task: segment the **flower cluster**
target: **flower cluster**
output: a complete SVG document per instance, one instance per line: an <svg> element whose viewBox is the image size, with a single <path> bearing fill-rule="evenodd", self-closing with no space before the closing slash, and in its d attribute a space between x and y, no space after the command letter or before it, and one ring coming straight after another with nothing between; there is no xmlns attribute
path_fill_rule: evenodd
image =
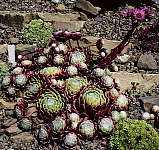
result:
<svg viewBox="0 0 159 150"><path fill-rule="evenodd" d="M62 31L58 31L54 33L54 38L59 41L61 42L65 42L64 41L72 39L73 40L79 40L82 36L83 35L79 32L74 32Z"/></svg>
<svg viewBox="0 0 159 150"><path fill-rule="evenodd" d="M154 15L148 7L145 7L141 8L137 8L131 9L127 9L122 12L122 15L125 17L130 17L135 20L140 21L142 21L146 19L149 19L154 16Z"/></svg>

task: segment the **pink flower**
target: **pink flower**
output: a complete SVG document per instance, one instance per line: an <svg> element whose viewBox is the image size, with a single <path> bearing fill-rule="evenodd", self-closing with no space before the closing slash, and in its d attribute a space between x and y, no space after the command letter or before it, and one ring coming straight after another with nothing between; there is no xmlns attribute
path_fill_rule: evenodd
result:
<svg viewBox="0 0 159 150"><path fill-rule="evenodd" d="M148 17L154 17L155 15L155 14L151 12L150 8L146 7L145 7L141 10L145 11L146 17L150 18Z"/></svg>
<svg viewBox="0 0 159 150"><path fill-rule="evenodd" d="M132 16L133 9L127 9L123 11L122 14L124 17L128 17Z"/></svg>
<svg viewBox="0 0 159 150"><path fill-rule="evenodd" d="M141 10L139 9L134 9L133 11L133 15L136 20L144 20L145 18L145 12L142 8Z"/></svg>

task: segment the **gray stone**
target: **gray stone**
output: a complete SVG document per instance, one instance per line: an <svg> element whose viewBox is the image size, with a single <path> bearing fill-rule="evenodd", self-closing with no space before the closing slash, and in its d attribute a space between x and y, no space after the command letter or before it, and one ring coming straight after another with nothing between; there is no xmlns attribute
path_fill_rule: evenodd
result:
<svg viewBox="0 0 159 150"><path fill-rule="evenodd" d="M9 39L11 40L9 40L11 44L18 44L19 42L19 38L13 38L15 37L11 38Z"/></svg>
<svg viewBox="0 0 159 150"><path fill-rule="evenodd" d="M151 96L141 97L139 100L141 105L145 111L150 113L151 110L154 105L159 105L159 95L154 95L156 96Z"/></svg>
<svg viewBox="0 0 159 150"><path fill-rule="evenodd" d="M21 132L21 131L17 126L17 124L15 124L11 125L8 129L7 127L6 131L9 135L10 134L15 134L16 133L17 134Z"/></svg>
<svg viewBox="0 0 159 150"><path fill-rule="evenodd" d="M64 4L58 4L58 6L56 8L57 11L64 11L66 9Z"/></svg>
<svg viewBox="0 0 159 150"><path fill-rule="evenodd" d="M24 24L28 23L33 19L37 18L37 14L27 13L22 13L12 12L12 13L8 11L0 11L0 23L5 25L7 26L18 27L20 28L24 26Z"/></svg>
<svg viewBox="0 0 159 150"><path fill-rule="evenodd" d="M38 16L42 19L47 22L56 22L61 21L59 22L72 21L77 21L80 16L79 14L73 14L69 13L65 14L57 13L51 14L53 13L38 13Z"/></svg>
<svg viewBox="0 0 159 150"><path fill-rule="evenodd" d="M117 56L117 58L118 62L122 64L125 63L129 62L129 61L131 58L131 56L126 54L121 55L123 56Z"/></svg>
<svg viewBox="0 0 159 150"><path fill-rule="evenodd" d="M57 21L53 23L53 28L57 30L61 30L65 29L71 32L73 32L80 31L83 27L85 23L85 21L64 21L66 22L62 21Z"/></svg>
<svg viewBox="0 0 159 150"><path fill-rule="evenodd" d="M3 122L3 126L8 127L12 125L13 125L13 126L15 130L15 125L12 124L15 124L17 121L17 119L15 119L12 118L10 119L5 120L4 124ZM8 130L6 131L11 132L10 130L12 129L8 128Z"/></svg>
<svg viewBox="0 0 159 150"><path fill-rule="evenodd" d="M121 71L117 72L111 72L113 78L117 78L119 79L121 84L120 83L121 87L121 91L126 91L124 90L132 89L132 84L130 83L134 82L139 83L138 88L140 91L141 92L146 92L153 88L152 87L156 85L156 83L159 83L159 74L147 74L133 73L129 73L125 71Z"/></svg>
<svg viewBox="0 0 159 150"><path fill-rule="evenodd" d="M153 70L157 69L157 63L153 56L154 55L148 54L143 54L145 55L141 55L138 61L137 66L138 68L148 70Z"/></svg>
<svg viewBox="0 0 159 150"><path fill-rule="evenodd" d="M16 45L16 54L19 55L27 55L35 53L34 52L35 47L36 49L36 45L32 45L26 44L22 45L24 44L20 44Z"/></svg>
<svg viewBox="0 0 159 150"><path fill-rule="evenodd" d="M7 52L7 44L0 44L0 54Z"/></svg>
<svg viewBox="0 0 159 150"><path fill-rule="evenodd" d="M34 138L32 134L31 136L31 134L27 132L23 132L21 133L11 137L11 141L15 143L25 142L28 143L33 142Z"/></svg>
<svg viewBox="0 0 159 150"><path fill-rule="evenodd" d="M8 26L1 24L0 23L0 29L2 30L6 30L4 29L10 28Z"/></svg>
<svg viewBox="0 0 159 150"><path fill-rule="evenodd" d="M88 19L87 15L81 12L80 13L80 20L87 21Z"/></svg>
<svg viewBox="0 0 159 150"><path fill-rule="evenodd" d="M85 11L93 15L97 15L99 12L99 10L95 7L88 1L84 0L77 0L76 3L76 7L83 10L84 11Z"/></svg>

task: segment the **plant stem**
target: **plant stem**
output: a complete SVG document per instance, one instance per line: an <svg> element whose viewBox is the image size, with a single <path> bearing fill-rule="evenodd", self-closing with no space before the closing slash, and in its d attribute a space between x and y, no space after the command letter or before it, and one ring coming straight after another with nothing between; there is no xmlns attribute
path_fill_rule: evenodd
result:
<svg viewBox="0 0 159 150"><path fill-rule="evenodd" d="M117 55L121 53L124 48L128 43L127 43L129 40L131 36L136 28L136 26L134 25L131 30L129 30L127 34L124 38L123 40L118 46L111 50L111 53L107 56L102 59L97 65L98 67L103 68L104 68L111 64L111 63L117 56Z"/></svg>

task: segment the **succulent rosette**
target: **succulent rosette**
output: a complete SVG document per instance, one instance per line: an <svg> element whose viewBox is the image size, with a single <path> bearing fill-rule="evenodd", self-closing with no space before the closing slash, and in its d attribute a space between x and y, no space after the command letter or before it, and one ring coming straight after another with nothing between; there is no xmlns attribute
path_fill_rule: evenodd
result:
<svg viewBox="0 0 159 150"><path fill-rule="evenodd" d="M109 134L114 128L114 124L112 119L107 117L103 117L105 118L101 118L98 122L98 127L101 132L102 130L102 133L107 134Z"/></svg>
<svg viewBox="0 0 159 150"><path fill-rule="evenodd" d="M47 114L57 114L64 109L64 101L62 96L61 98L61 95L56 91L48 90L50 91L45 91L45 92L41 94L38 100L37 106L39 107L40 111L41 111Z"/></svg>
<svg viewBox="0 0 159 150"><path fill-rule="evenodd" d="M93 137L95 133L95 127L94 123L90 120L89 119L85 119L80 123L79 127L79 131L84 137L89 138Z"/></svg>
<svg viewBox="0 0 159 150"><path fill-rule="evenodd" d="M90 85L86 87L85 87L80 94L79 100L76 103L77 108L78 106L79 111L83 112L90 116L90 117L94 117L99 114L104 114L107 110L107 105L109 100L105 95L103 91L103 90L96 86Z"/></svg>
<svg viewBox="0 0 159 150"><path fill-rule="evenodd" d="M76 134L72 132L73 133L70 133L66 134L63 140L64 142L65 147L69 147L67 148L74 147L76 144L77 146L78 139Z"/></svg>
<svg viewBox="0 0 159 150"><path fill-rule="evenodd" d="M79 40L82 34L77 32L72 33L65 31L55 32L54 37L49 40L49 44L43 48L37 48L35 49L37 53L31 58L24 56L20 56L16 67L12 68L10 74L2 79L2 84L3 90L8 94L7 96L12 99L14 98L18 101L15 107L15 115L19 123L19 126L22 130L27 131L32 130L40 143L42 144L58 142L59 143L63 142L65 148L69 149L77 145L78 141L82 138L82 140L86 139L89 140L99 136L104 137L108 136L114 129L114 122L119 119L111 111L126 110L129 105L129 100L125 95L120 93L120 85L118 80L111 77L108 74L107 68L104 68L103 65L97 65L93 62L92 55L88 48L80 47ZM96 42L97 49L103 49L104 43L103 39ZM77 40L77 46L72 47L70 40ZM118 112L119 118L125 118L125 113ZM35 107L35 113L29 113L30 107ZM107 56L103 56L104 59Z"/></svg>

